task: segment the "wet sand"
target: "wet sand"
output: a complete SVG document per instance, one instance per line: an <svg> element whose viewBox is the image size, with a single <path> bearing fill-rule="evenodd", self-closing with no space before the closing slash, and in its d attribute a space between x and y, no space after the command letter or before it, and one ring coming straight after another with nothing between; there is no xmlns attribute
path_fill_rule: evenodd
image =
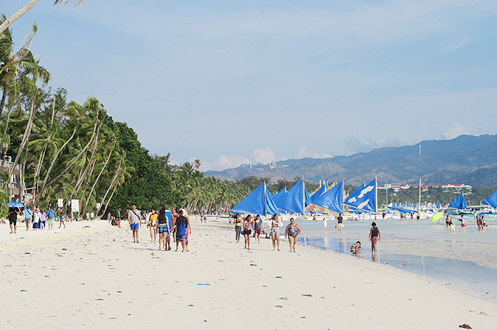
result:
<svg viewBox="0 0 497 330"><path fill-rule="evenodd" d="M216 222L200 223L192 219L193 229L189 253L159 251L156 244L151 244L147 229L140 229L140 244L134 244L128 226L124 225L122 229L108 226L106 222L82 223L80 228L71 232L18 239L4 237L9 234L0 233L0 243L3 317L0 321L1 329L45 329L49 328L78 329L132 329L173 327L187 329L247 329L255 327L265 329L401 329L456 329L465 322L475 329L493 329L497 321L497 305L466 293L458 292L401 270L341 254L298 245L296 254L288 252L287 242L282 241L281 252L273 252L269 240L264 239L250 251L243 250L243 243L234 243L234 231L225 224Z"/></svg>

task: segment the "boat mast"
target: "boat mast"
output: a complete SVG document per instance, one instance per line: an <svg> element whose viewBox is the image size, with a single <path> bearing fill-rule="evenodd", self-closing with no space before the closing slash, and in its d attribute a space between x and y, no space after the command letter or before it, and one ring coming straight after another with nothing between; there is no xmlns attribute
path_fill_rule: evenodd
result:
<svg viewBox="0 0 497 330"><path fill-rule="evenodd" d="M305 208L305 188L306 190L305 185L304 176L302 176L302 180L303 192L303 203L302 216L304 216Z"/></svg>
<svg viewBox="0 0 497 330"><path fill-rule="evenodd" d="M421 184L422 182L420 177L419 182L419 188L418 203L418 211L419 213L417 214L420 214L421 206Z"/></svg>
<svg viewBox="0 0 497 330"><path fill-rule="evenodd" d="M267 205L266 198L267 198L266 195L266 184L264 180L264 207L263 212L264 210L264 215L262 216L266 216L266 203Z"/></svg>

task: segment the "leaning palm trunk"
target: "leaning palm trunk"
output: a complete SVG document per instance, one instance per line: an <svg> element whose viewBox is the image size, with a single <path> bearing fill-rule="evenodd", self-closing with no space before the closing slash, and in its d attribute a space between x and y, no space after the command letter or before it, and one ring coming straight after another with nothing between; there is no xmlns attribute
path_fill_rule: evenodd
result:
<svg viewBox="0 0 497 330"><path fill-rule="evenodd" d="M28 142L31 131L33 124L34 119L35 107L34 102L32 102L31 107L31 111L30 115L25 131L23 138L19 147L19 149L15 159L14 163L10 169L9 167L9 177L8 175L9 182L12 175L12 171L14 170L17 165L22 154L24 148ZM12 196L12 186L11 184L9 191L9 197Z"/></svg>
<svg viewBox="0 0 497 330"><path fill-rule="evenodd" d="M22 16L34 6L39 0L30 0L29 2L3 22L0 26L0 34L8 28L11 24Z"/></svg>
<svg viewBox="0 0 497 330"><path fill-rule="evenodd" d="M88 198L89 199L93 192L96 186L96 185L105 169L111 157L113 151L112 149L109 153L109 155L100 172L95 180L95 181L89 193ZM85 210L87 208L88 204L88 199L85 206Z"/></svg>
<svg viewBox="0 0 497 330"><path fill-rule="evenodd" d="M118 182L117 181L114 187L114 189L111 195L107 201L105 206L104 211L106 211L110 202L112 199L116 191L118 186ZM99 209L97 213L97 217L98 216L98 212L101 210Z"/></svg>
<svg viewBox="0 0 497 330"><path fill-rule="evenodd" d="M101 208L110 190L116 181L117 181L118 175L120 171L123 160L121 160L116 171L116 173L104 196L101 201L100 206L97 210L96 214L99 214Z"/></svg>
<svg viewBox="0 0 497 330"><path fill-rule="evenodd" d="M101 125L97 128L97 132L93 140L94 140L93 144L94 144L90 158L87 165L80 175L77 182L75 187L72 192L70 197L69 200L71 200L73 196L77 196L79 192L83 182L86 177L88 173L88 171L92 163L93 158L98 145L98 136L100 129Z"/></svg>

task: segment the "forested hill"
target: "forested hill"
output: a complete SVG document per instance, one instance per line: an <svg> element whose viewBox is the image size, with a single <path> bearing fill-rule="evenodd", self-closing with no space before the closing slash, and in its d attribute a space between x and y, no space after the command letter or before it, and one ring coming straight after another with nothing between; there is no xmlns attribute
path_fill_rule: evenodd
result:
<svg viewBox="0 0 497 330"><path fill-rule="evenodd" d="M345 180L346 184L357 185L377 177L380 184L385 182L416 183L421 178L425 184L452 183L464 183L479 187L497 187L497 135L483 135L479 136L463 135L450 140L431 140L423 141L416 145L376 149L366 153L360 153L352 155L321 159L306 158L302 159L294 159L278 162L276 168L272 169L267 165L257 164L250 169L246 166L222 171L206 171L205 176L215 176L219 178L233 180L249 176L269 177L273 180L285 179L290 180L303 175L307 181L318 182L319 180L338 181ZM421 145L421 155L418 153Z"/></svg>

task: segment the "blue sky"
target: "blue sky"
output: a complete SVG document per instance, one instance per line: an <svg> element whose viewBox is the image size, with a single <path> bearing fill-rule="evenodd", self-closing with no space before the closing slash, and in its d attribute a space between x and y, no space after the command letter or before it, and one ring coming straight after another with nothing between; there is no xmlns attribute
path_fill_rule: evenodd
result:
<svg viewBox="0 0 497 330"><path fill-rule="evenodd" d="M142 145L153 153L164 154L171 151L171 159L182 162L198 157L203 162L202 170L235 167L251 159L253 163L292 158L345 155L380 147L413 144L425 139L447 139L463 134L496 134L497 76L497 2L472 0L360 1L246 1L86 0L78 9L73 9L74 0L65 6L53 6L51 0L41 0L34 8L11 26L19 46L34 21L40 29L30 48L53 75L49 86L67 88L70 99L82 103L89 96L96 96L115 120L127 122L137 132ZM8 17L28 0L8 0L2 4L1 12Z"/></svg>

